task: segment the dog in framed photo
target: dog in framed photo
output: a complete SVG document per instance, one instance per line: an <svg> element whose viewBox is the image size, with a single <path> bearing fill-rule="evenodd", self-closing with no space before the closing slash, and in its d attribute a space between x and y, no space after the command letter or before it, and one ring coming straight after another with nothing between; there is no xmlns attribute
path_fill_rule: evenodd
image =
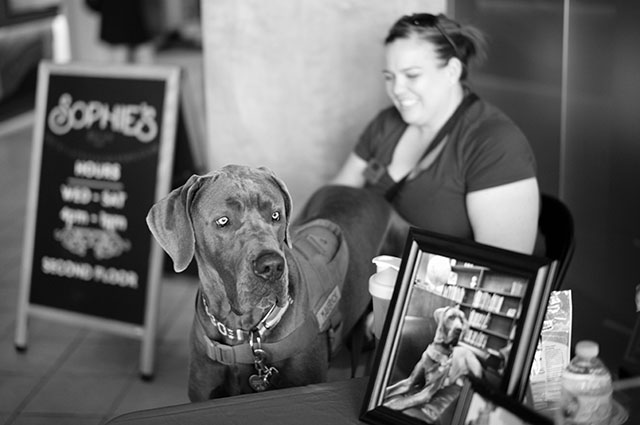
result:
<svg viewBox="0 0 640 425"><path fill-rule="evenodd" d="M386 389L383 405L394 410L404 410L414 407L420 407L430 402L440 390L451 385L460 385L461 379L466 375L470 373L478 377L482 375L482 367L480 362L469 348L457 344L468 327L468 323L465 313L457 306L440 307L434 311L434 318L437 324L435 335L432 342L428 345L415 365L408 377L393 384Z"/></svg>

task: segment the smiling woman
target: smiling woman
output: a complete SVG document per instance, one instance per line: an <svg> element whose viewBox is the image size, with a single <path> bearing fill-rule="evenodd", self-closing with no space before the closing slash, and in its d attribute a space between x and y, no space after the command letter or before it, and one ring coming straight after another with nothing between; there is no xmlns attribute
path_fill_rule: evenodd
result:
<svg viewBox="0 0 640 425"><path fill-rule="evenodd" d="M467 82L470 63L485 56L485 44L483 34L475 27L461 24L444 16L421 13L401 17L391 28L385 40L385 63L383 71L387 94L394 105L381 111L364 130L356 147L334 179L333 183L368 188L384 195L403 219L402 227L409 225L528 254L533 251L537 233L539 196L535 159L525 135L502 111L477 96ZM390 247L388 254L399 255L400 247Z"/></svg>

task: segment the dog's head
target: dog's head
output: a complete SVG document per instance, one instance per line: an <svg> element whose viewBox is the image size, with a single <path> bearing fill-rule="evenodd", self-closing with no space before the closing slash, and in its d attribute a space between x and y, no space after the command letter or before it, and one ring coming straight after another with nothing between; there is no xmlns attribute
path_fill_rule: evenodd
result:
<svg viewBox="0 0 640 425"><path fill-rule="evenodd" d="M434 342L440 343L451 346L455 346L463 333L468 327L468 323L465 313L456 306L449 306L436 309L434 313L434 317L437 323L436 334Z"/></svg>
<svg viewBox="0 0 640 425"><path fill-rule="evenodd" d="M178 273L185 270L195 255L204 291L208 296L214 291L223 290L233 312L237 314L244 314L256 307L263 308L275 302L281 307L287 298L288 274L283 247L289 244L289 223L292 205L291 197L284 183L265 167L255 168L236 165L229 165L203 176L194 175L182 186L174 190L151 208L147 216L147 223L154 237L173 260L174 268Z"/></svg>

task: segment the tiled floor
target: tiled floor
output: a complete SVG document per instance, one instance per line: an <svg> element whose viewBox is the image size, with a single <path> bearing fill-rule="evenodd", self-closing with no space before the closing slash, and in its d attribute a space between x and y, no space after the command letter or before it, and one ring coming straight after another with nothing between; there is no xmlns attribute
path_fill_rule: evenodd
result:
<svg viewBox="0 0 640 425"><path fill-rule="evenodd" d="M190 276L167 276L163 279L154 378L150 383L140 379L138 369L140 340L31 317L28 329L28 346L26 352L17 352L14 347L15 324L21 260L31 144L31 125L25 120L26 127L2 135L0 142L0 239L2 246L0 257L0 391L0 424L100 424L113 415L139 409L186 402L187 332L190 321L190 309L196 284Z"/></svg>
<svg viewBox="0 0 640 425"><path fill-rule="evenodd" d="M154 380L143 381L139 375L140 340L59 322L31 318L28 327L28 350L19 353L14 346L16 305L18 294L32 137L32 114L26 114L10 122L0 123L0 275L0 422L9 425L60 425L100 424L117 415L135 410L187 403L187 369L188 361L187 340L196 285L194 278L189 275L165 275L161 284L161 298L155 357ZM329 374L331 380L348 378L347 355L341 355L333 364Z"/></svg>

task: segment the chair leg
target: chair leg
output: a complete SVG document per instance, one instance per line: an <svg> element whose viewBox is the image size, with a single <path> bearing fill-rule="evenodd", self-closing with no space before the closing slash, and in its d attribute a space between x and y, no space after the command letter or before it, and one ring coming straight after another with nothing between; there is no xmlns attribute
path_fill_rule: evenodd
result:
<svg viewBox="0 0 640 425"><path fill-rule="evenodd" d="M348 342L350 352L351 372L351 378L355 378L365 342L365 331L366 333L365 325L367 313L365 313L357 322L353 329Z"/></svg>
<svg viewBox="0 0 640 425"><path fill-rule="evenodd" d="M367 328L367 320L369 315L374 311L371 303L365 312L354 326L347 342L347 346L350 351L351 373L352 378L356 377L358 367L363 363L365 367L365 375L367 375L371 368L371 363L372 357L369 352L373 351L375 347L375 339L368 337L372 334Z"/></svg>

